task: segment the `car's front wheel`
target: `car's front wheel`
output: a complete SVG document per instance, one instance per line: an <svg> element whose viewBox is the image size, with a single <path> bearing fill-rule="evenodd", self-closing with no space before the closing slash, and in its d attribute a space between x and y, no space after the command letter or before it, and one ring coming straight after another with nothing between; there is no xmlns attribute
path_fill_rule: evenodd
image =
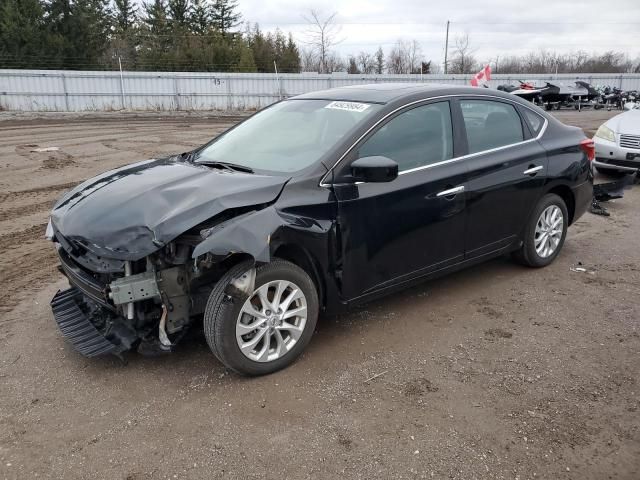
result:
<svg viewBox="0 0 640 480"><path fill-rule="evenodd" d="M532 267L543 267L553 262L558 255L564 243L567 231L569 218L567 208L563 199L555 194L546 194L538 203L525 229L522 248L514 253L514 258L522 264Z"/></svg>
<svg viewBox="0 0 640 480"><path fill-rule="evenodd" d="M229 285L251 268L251 263L240 264L230 270L216 285L209 297L204 316L204 330L207 341L214 354L230 369L245 375L263 375L282 369L294 361L302 352L311 339L316 325L319 307L317 291L313 281L306 272L294 264L283 260L275 260L256 268L255 285L250 294L239 292L235 289L229 289Z"/></svg>

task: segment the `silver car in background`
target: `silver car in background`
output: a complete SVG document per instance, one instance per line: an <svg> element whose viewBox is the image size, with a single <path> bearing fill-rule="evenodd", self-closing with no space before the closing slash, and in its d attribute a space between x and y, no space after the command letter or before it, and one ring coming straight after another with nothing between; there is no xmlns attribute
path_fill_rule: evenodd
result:
<svg viewBox="0 0 640 480"><path fill-rule="evenodd" d="M634 109L615 116L599 127L595 134L594 138L596 157L593 164L599 172L609 174L625 174L635 172L640 166L640 109Z"/></svg>

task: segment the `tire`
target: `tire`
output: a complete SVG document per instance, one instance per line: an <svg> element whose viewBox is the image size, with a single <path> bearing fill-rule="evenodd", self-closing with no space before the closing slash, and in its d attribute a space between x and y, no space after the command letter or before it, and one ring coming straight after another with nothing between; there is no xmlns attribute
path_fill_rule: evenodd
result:
<svg viewBox="0 0 640 480"><path fill-rule="evenodd" d="M604 175L616 178L624 177L627 173L614 168L598 167L594 167L598 173L600 173Z"/></svg>
<svg viewBox="0 0 640 480"><path fill-rule="evenodd" d="M229 288L231 283L252 267L252 262L244 262L233 267L217 282L209 297L204 314L204 331L207 342L214 355L227 367L242 375L255 376L273 373L289 365L299 356L310 341L316 326L319 308L319 302L316 286L306 272L294 264L284 260L277 259L272 262L256 268L255 289L251 295ZM275 290L278 285L287 285L280 296L287 301L286 294L296 297L288 308L283 314L293 313L293 309L300 309L306 302L306 317L303 322L301 315L286 320L303 326L299 329L287 329L288 323L263 306L259 300L258 289L266 286L272 297L266 300L274 302ZM248 345L260 335L261 339L256 344L256 350L263 351L262 361L251 357L259 357L259 352L255 354L251 351L246 354L241 350L239 342ZM259 313L262 317L253 317L246 313L241 313L245 307ZM261 322L260 326L250 331L246 328ZM260 303L260 307L248 304L249 300ZM238 337L237 330L248 332ZM302 296L295 294L296 286ZM275 357L268 361L269 356ZM265 315L269 311L269 317Z"/></svg>
<svg viewBox="0 0 640 480"><path fill-rule="evenodd" d="M555 194L547 194L541 198L533 212L525 228L524 235L523 244L521 248L513 254L515 260L524 265L535 268L545 267L553 262L561 250L565 240L568 226L568 211L564 200L559 196ZM551 239L557 238L557 242L551 253L543 249L541 255L536 248L536 238L539 234L535 230L541 220L543 212L552 212L555 206L562 214L562 231L559 236L553 235Z"/></svg>

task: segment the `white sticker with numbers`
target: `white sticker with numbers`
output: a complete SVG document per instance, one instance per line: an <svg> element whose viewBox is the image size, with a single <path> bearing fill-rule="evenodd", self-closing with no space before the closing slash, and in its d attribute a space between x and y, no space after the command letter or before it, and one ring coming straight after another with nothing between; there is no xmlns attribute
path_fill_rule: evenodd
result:
<svg viewBox="0 0 640 480"><path fill-rule="evenodd" d="M356 112L362 112L371 106L368 104L355 102L339 101L334 101L324 107L324 108L331 109L344 110Z"/></svg>

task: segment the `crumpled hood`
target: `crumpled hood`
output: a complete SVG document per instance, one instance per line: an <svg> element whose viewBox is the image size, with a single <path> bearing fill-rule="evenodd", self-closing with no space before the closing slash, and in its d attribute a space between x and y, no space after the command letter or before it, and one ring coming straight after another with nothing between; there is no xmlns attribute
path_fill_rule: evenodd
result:
<svg viewBox="0 0 640 480"><path fill-rule="evenodd" d="M634 109L615 116L606 122L607 126L616 133L623 134L640 135L640 110Z"/></svg>
<svg viewBox="0 0 640 480"><path fill-rule="evenodd" d="M98 255L125 260L137 260L157 250L191 228L228 209L268 203L276 199L289 178L280 176L268 176L222 170L179 160L175 157L166 159L145 161L107 172L79 185L62 197L55 205L51 215L51 219L54 229L67 239L81 244Z"/></svg>

